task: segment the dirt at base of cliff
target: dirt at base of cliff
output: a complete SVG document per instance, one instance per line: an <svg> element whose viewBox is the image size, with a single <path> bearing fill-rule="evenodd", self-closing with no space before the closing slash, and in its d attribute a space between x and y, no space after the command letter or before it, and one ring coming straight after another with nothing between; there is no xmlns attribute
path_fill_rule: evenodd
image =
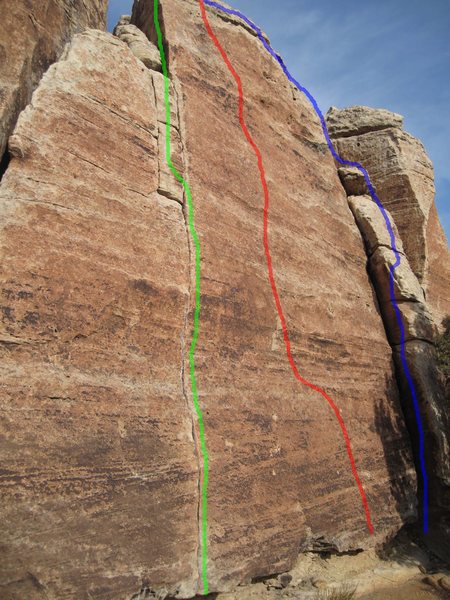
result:
<svg viewBox="0 0 450 600"><path fill-rule="evenodd" d="M207 600L277 600L287 598L299 600L399 600L450 600L450 566L424 547L411 530L402 530L394 540L381 547L357 553L339 555L328 553L305 553L300 555L294 568L288 573L281 574L247 585L239 586L235 591L228 593L210 594Z"/></svg>

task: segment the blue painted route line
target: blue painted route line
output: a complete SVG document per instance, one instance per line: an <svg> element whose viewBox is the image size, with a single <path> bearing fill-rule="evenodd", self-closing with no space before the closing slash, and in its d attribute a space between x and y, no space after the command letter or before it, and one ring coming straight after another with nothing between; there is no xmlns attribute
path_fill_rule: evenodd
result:
<svg viewBox="0 0 450 600"><path fill-rule="evenodd" d="M405 347L405 332L398 305L395 298L394 289L394 271L400 264L400 255L397 249L394 233L388 216L383 206L375 192L367 172L363 166L357 162L348 161L341 158L335 150L329 136L324 117L316 101L307 89L298 83L288 70L282 58L272 48L265 39L260 28L238 10L229 9L211 0L204 0L205 4L215 7L224 12L239 17L257 33L258 37L268 52L277 60L287 77L299 90L305 94L313 106L321 122L322 128L329 148L334 158L341 164L345 166L353 166L359 169L364 177L372 197L378 206L383 216L390 236L392 247L396 260L390 268L390 294L400 330L401 338L400 348L402 364L408 381L413 401L419 436L419 453L423 486L423 532L428 534L428 479L425 466L424 453L424 436L416 392L406 360Z"/></svg>

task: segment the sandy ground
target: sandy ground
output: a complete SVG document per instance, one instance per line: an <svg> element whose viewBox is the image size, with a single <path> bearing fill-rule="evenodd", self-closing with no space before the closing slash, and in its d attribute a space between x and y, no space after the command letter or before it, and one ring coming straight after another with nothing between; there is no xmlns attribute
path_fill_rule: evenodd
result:
<svg viewBox="0 0 450 600"><path fill-rule="evenodd" d="M441 578L438 574L433 576L436 585L430 581L428 577L418 577L400 586L392 588L385 588L366 595L360 596L360 600L434 600L439 599L444 600L450 598L450 592L444 590L439 582Z"/></svg>
<svg viewBox="0 0 450 600"><path fill-rule="evenodd" d="M341 555L306 553L299 556L297 563L290 572L249 585L241 586L231 593L210 594L207 599L216 600L280 600L284 599L309 600L340 600L339 595L333 595L337 590L356 589L353 598L361 600L450 600L450 566L419 545L405 532L401 532L398 537L384 547L350 555Z"/></svg>

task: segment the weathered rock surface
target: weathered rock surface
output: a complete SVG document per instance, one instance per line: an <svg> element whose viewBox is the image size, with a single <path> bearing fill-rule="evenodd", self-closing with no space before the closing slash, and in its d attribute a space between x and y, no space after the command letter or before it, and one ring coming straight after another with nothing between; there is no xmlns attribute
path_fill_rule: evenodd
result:
<svg viewBox="0 0 450 600"><path fill-rule="evenodd" d="M74 34L82 31L88 27L106 30L106 15L108 0L32 0L16 0L9 2L3 0L0 5L0 158L4 154L8 138L11 134L20 112L30 101L32 92L36 87L43 73L61 54L65 44Z"/></svg>
<svg viewBox="0 0 450 600"><path fill-rule="evenodd" d="M400 386L403 409L412 440L418 472L422 469L419 451L419 425L415 407L416 401L425 438L423 453L430 499L427 503L433 516L430 528L441 528L440 517L433 517L441 511L448 511L450 504L450 411L436 366L436 356L433 344L437 329L426 304L422 289L405 256L398 233L390 213L386 210L386 215L392 227L395 240L396 254L383 216L377 204L368 196L357 197L349 196L349 203L365 242L370 275L378 297L388 338L393 348L398 381ZM397 307L392 303L390 288L391 272L393 281L393 291ZM411 390L411 381L415 392L415 399Z"/></svg>
<svg viewBox="0 0 450 600"><path fill-rule="evenodd" d="M358 162L366 168L378 197L389 213L390 223L397 226L394 230L400 261L394 272L394 293L398 303L398 315L391 302L389 287L391 270L396 261L389 235L380 211L370 197L351 197L365 192L365 180L355 169L339 166L338 170L356 220L365 240L370 272L378 296L388 338L393 347L397 376L400 386L402 403L415 454L416 470L421 471L418 425L408 376L409 372L414 387L425 432L424 458L429 482L430 543L439 548L448 547L449 541L444 536L436 540L436 531L444 532L443 515L447 514L450 506L450 414L449 397L445 390L445 380L437 370L435 350L432 343L445 315L450 314L450 253L445 235L439 220L435 204L432 166L420 141L401 130L402 122L398 115L363 107L352 107L340 111L332 107L327 116L327 123L338 153L343 159ZM401 355L401 332L398 322L400 316L404 330L406 370ZM352 118L357 122L352 129Z"/></svg>
<svg viewBox="0 0 450 600"><path fill-rule="evenodd" d="M418 340L410 340L405 343L405 357L420 405L421 418L425 435L424 450L425 462L430 490L430 508L437 506L445 510L447 516L450 509L450 413L448 400L445 399L436 371L436 360L434 347L426 341ZM401 395L405 413L411 431L417 431L417 423L412 409L413 401L408 383L405 377L400 380ZM394 356L399 372L402 367L401 349L397 345L394 349ZM418 445L414 444L412 449L417 450Z"/></svg>
<svg viewBox="0 0 450 600"><path fill-rule="evenodd" d="M343 184L344 188L349 196L357 196L369 194L369 190L363 174L361 172L357 167L345 167L338 167L338 173Z"/></svg>
<svg viewBox="0 0 450 600"><path fill-rule="evenodd" d="M359 196L349 195L348 199L349 205L352 211L363 238L368 256L370 257L375 251L381 247L392 249L392 240L383 215L380 209L370 196L365 195ZM403 245L396 226L389 211L386 212L391 226L395 241L396 248L403 257L404 255ZM422 298L423 293L419 292Z"/></svg>
<svg viewBox="0 0 450 600"><path fill-rule="evenodd" d="M403 246L391 214L386 211L395 239L395 245L400 261L399 265L392 247L392 241L383 216L378 206L369 196L349 196L349 204L364 240L369 261L369 271L378 296L389 341L393 345L400 344L401 338L396 312L393 305L390 292L390 273L393 266L397 264L393 272L394 296L398 304L398 308L404 328L405 340L418 339L433 342L437 331L425 302L423 291L417 279L411 269L408 261L403 251Z"/></svg>
<svg viewBox="0 0 450 600"><path fill-rule="evenodd" d="M242 79L246 97L245 119L262 153L271 196L269 234L275 274L287 318L295 359L303 375L331 392L348 424L377 523L374 536L369 536L363 512L354 511L361 503L349 466L341 431L328 405L315 393L309 391L291 375L269 281L262 240L264 198L255 157L239 126L237 89L227 68L204 29L197 2L161 2L169 66L180 102L180 123L187 161L185 173L193 196L195 225L201 246L201 314L196 356L199 402L205 416L205 434L209 457L208 506L208 571L211 590L228 588L237 582L287 568L300 548L333 545L341 549L370 545L381 532L395 529L398 513L411 515L411 467L396 395L390 352L365 270L365 254L331 157L325 153L321 124L306 101L291 88L278 65L248 31L207 9L213 28ZM145 1L135 4L132 21L155 41L152 8ZM193 316L192 297L187 340L192 336ZM379 378L380 368L387 377Z"/></svg>
<svg viewBox="0 0 450 600"><path fill-rule="evenodd" d="M0 447L2 476L1 555L2 573L0 593L1 598L103 598L124 600L151 581L155 590L165 587L187 597L195 592L192 575L197 559L198 470L190 406L186 402L181 358L189 287L187 234L181 205L158 194L158 123L151 72L131 54L127 46L109 34L91 31L76 36L61 61L49 68L26 110L21 115L11 143L13 158L1 184L2 232L1 426Z"/></svg>
<svg viewBox="0 0 450 600"><path fill-rule="evenodd" d="M330 137L346 137L364 134L370 131L375 131L390 128L394 128L403 129L403 118L400 114L393 113L385 109L376 109L369 107L355 105L340 110L335 107L330 107L326 116L327 129Z"/></svg>
<svg viewBox="0 0 450 600"><path fill-rule="evenodd" d="M194 321L195 259L183 188L166 164L164 79L130 52L134 39L90 31L76 37L60 61L49 69L20 119L10 144L13 158L0 187L2 207L2 366L0 455L2 459L1 561L5 568L3 591L11 597L121 600L152 595L186 597L202 591L201 484L203 476L198 421L193 407L188 356ZM200 244L200 321L195 356L198 401L203 414L209 460L207 545L209 591L229 590L236 584L293 567L300 549L336 548L340 551L372 547L393 533L416 512L416 478L394 372L394 364L377 301L368 278L363 244L315 113L305 98L291 87L278 64L237 18L224 18L207 7L211 25L241 78L245 92L245 121L261 151L270 194L269 240L275 276L290 335L292 354L302 376L325 389L335 401L345 422L375 529L370 536L339 424L323 397L296 381L289 365L268 275L263 243L263 195L256 158L240 128L236 85L205 29L196 0L160 0L160 16L170 75L172 161L192 190L194 224ZM152 2L136 1L131 22L155 41ZM390 249L379 241L372 254Z"/></svg>
<svg viewBox="0 0 450 600"><path fill-rule="evenodd" d="M429 570L434 573L439 570L439 561L425 552L401 532L395 540L382 548L374 548L352 555L332 555L327 557L316 553L302 553L290 572L277 577L241 586L232 592L218 594L217 600L286 600L290 599L309 600L330 596L344 597L343 589L350 590L356 588L356 598L387 600L404 600L409 597L418 600L442 600L442 596L420 595L420 588L412 588L407 595L399 595L397 586L417 577L423 578L424 571ZM289 586L281 591L282 578L290 578ZM442 581L443 573L431 575L438 581ZM316 592L318 587L329 590L320 595ZM441 592L444 586L438 585Z"/></svg>
<svg viewBox="0 0 450 600"><path fill-rule="evenodd" d="M327 115L327 124L335 137L334 144L341 158L361 163L368 172L377 195L385 209L389 209L389 220L398 227L394 231L400 262L393 272L394 293L405 333L407 365L416 392L421 416L427 436L425 459L430 479L430 505L447 511L450 504L450 410L442 379L436 368L436 356L432 343L444 316L450 312L450 251L436 211L432 167L421 142L401 130L402 124L397 115L364 107L352 107L341 111L332 107ZM401 358L401 334L397 315L390 299L390 272L397 262L383 217L375 215L378 208L369 197L350 197L349 202L365 241L371 276L380 304L388 337L393 347L404 410L416 455L416 468L421 469L418 454L419 437L408 376ZM348 194L359 188L357 176L339 169L343 184ZM357 115L357 127L351 129L351 115ZM380 127L385 117L385 128Z"/></svg>
<svg viewBox="0 0 450 600"><path fill-rule="evenodd" d="M338 110L332 106L326 117L327 126L339 156L346 160L358 162L367 170L378 197L395 221L411 268L425 291L430 312L436 325L440 326L444 316L450 313L450 254L444 232L440 224L434 201L433 166L420 141L402 130L402 117L389 111L359 106ZM366 194L364 178L349 168L339 168L342 182L349 196Z"/></svg>
<svg viewBox="0 0 450 600"><path fill-rule="evenodd" d="M435 203L433 202L430 210L426 234L426 241L428 253L427 271L424 281L424 287L426 294L427 303L433 315L434 321L438 327L442 330L442 322L445 317L450 314L450 253L445 233L439 219Z"/></svg>
<svg viewBox="0 0 450 600"><path fill-rule="evenodd" d="M145 66L151 69L161 71L161 61L160 54L156 46L150 42L144 33L134 25L130 23L131 16L127 15L123 15L114 29L114 33L118 38L127 43L131 51L137 58L143 62Z"/></svg>

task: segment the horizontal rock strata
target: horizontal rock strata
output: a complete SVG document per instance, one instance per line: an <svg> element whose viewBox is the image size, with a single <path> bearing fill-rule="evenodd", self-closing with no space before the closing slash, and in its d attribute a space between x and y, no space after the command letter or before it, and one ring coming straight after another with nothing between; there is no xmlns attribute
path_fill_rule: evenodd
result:
<svg viewBox="0 0 450 600"><path fill-rule="evenodd" d="M435 192L432 165L421 142L403 130L403 120L401 116L383 109L375 109L359 105L339 110L332 106L326 116L327 127L337 152L342 159L360 163L368 172L372 184L379 199L392 216L403 243L405 254L413 271L426 294L427 303L436 325L440 327L444 316L450 313L450 254L444 232L439 221L434 200ZM363 195L368 193L364 178L357 168L338 166L341 179L348 195Z"/></svg>
<svg viewBox="0 0 450 600"><path fill-rule="evenodd" d="M290 569L301 550L335 549L341 552L376 546L416 516L416 473L395 375L395 365L381 316L388 310L384 297L378 302L366 269L367 255L339 178L350 180L359 197L367 191L357 172L337 172L318 118L306 98L291 86L277 63L238 18L221 16L217 9L206 9L212 27L241 78L245 95L244 119L262 155L270 197L268 234L274 273L289 333L293 358L302 376L325 390L333 398L345 422L375 531L371 536L339 423L325 398L293 377L271 288L263 244L263 193L256 158L240 127L237 85L206 31L196 0L159 0L159 11L169 73L171 161L192 192L193 221L200 246L200 317L195 353L195 375L209 461L207 496L207 545L202 544L203 478L199 424L193 401L189 351L194 331L195 255L185 191L167 164L165 84L157 54L152 2L137 0L131 18L121 18L114 36L92 29L74 37L59 61L48 69L10 139L11 161L0 186L2 263L1 388L1 562L5 573L2 592L7 597L119 600L164 596L186 598L203 592L202 561L206 551L209 592L226 591L243 582ZM395 288L409 324L408 344L427 344L432 325L425 306L422 286L411 270L399 272ZM391 241L379 232L378 219L366 197L354 199L380 282L385 281ZM376 114L373 118L378 133L400 129L401 120ZM353 138L351 123L336 131ZM412 245L398 248L407 257Z"/></svg>
<svg viewBox="0 0 450 600"><path fill-rule="evenodd" d="M256 159L239 125L237 86L203 26L197 2L169 1L161 3L168 66L180 100L180 115L187 160L185 173L193 196L194 220L200 243L200 321L196 352L196 372L200 406L203 411L210 472L208 483L208 570L210 590L230 588L238 582L288 568L300 548L336 547L342 550L371 545L413 514L414 476L398 401L390 350L365 269L366 260L363 246L324 140L319 120L306 100L291 87L277 63L245 28L216 16L216 11L206 9L213 29L241 77L246 98L245 120L261 151L270 193L269 236L276 281L288 323L294 357L302 375L328 391L342 411L375 521L375 536L369 535L361 500L351 470L339 424L324 398L299 383L291 372L269 280L262 239L264 199ZM147 2L137 2L131 20L154 40L153 15ZM191 302L188 339L192 337L193 311Z"/></svg>
<svg viewBox="0 0 450 600"><path fill-rule="evenodd" d="M197 559L198 461L192 435L191 409L186 402L181 358L189 285L189 254L185 221L180 204L158 193L158 124L152 73L130 53L127 45L107 33L91 31L76 36L61 60L49 69L19 121L11 141L13 158L1 184L2 234L1 422L2 498L0 562L2 566L1 598L127 599L150 582L155 590L169 589L187 598L195 593L192 575Z"/></svg>

